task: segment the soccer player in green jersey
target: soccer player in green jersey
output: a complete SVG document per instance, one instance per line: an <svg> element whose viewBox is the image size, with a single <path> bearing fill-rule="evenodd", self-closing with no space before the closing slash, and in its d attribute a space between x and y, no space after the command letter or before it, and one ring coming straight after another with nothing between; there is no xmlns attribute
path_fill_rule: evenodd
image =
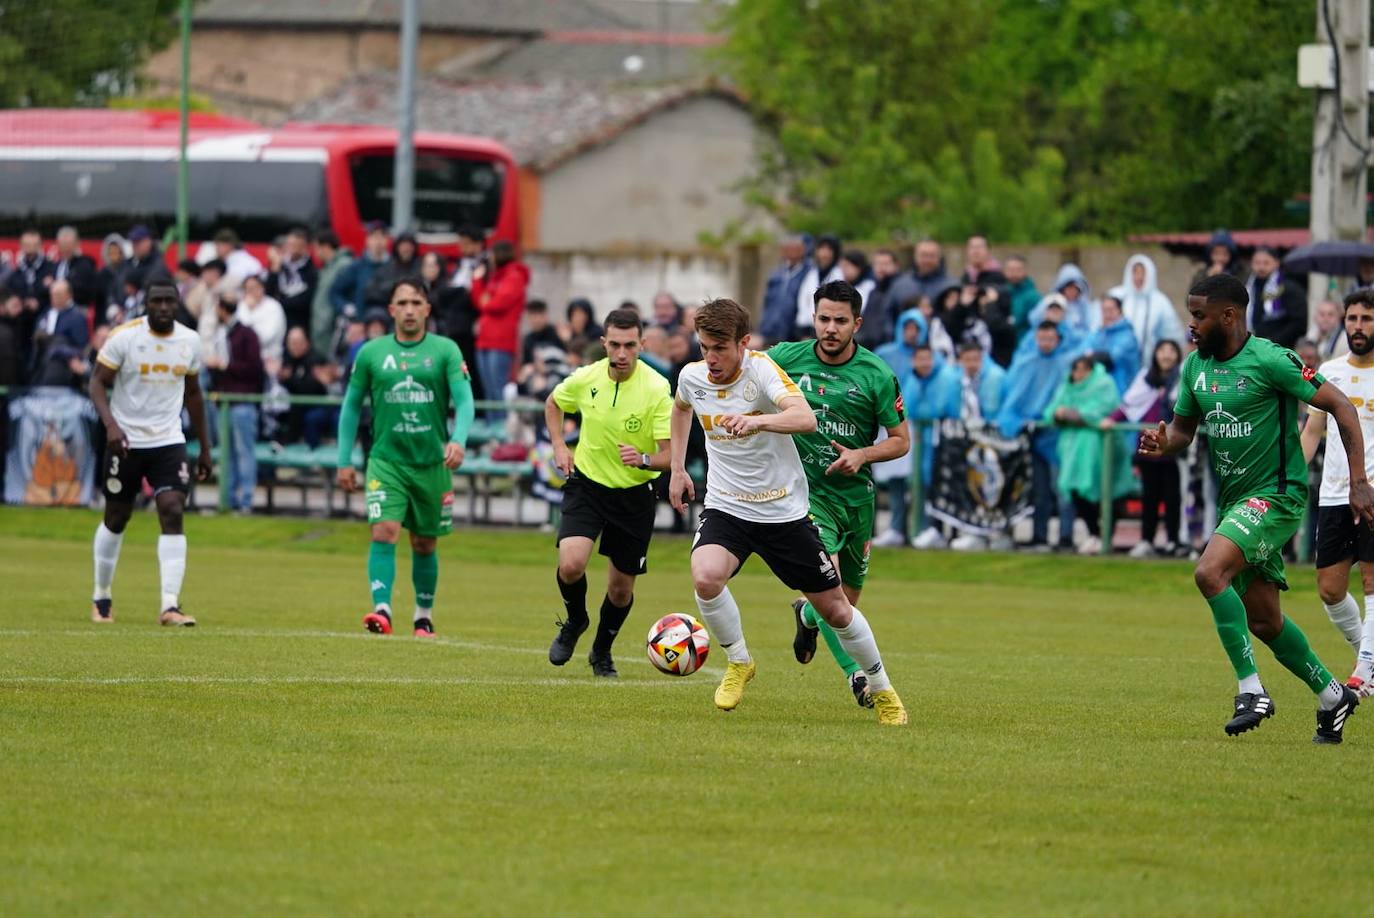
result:
<svg viewBox="0 0 1374 918"><path fill-rule="evenodd" d="M1224 273L1202 279L1189 291L1190 334L1198 349L1184 361L1173 423L1141 433L1140 453L1158 458L1185 450L1201 424L1205 423L1211 464L1220 482L1219 523L1196 566L1195 582L1211 609L1218 634L1239 681L1233 715L1224 728L1229 736L1252 730L1274 713L1274 704L1260 681L1247 629L1267 644L1281 664L1310 687L1320 700L1314 743L1341 743L1344 722L1359 702L1355 693L1332 677L1297 626L1280 611L1279 591L1288 589L1280 550L1301 525L1306 508L1307 471L1295 418L1299 399L1327 413L1337 423L1350 468L1350 507L1355 525L1374 523L1374 493L1365 474L1363 438L1357 412L1341 392L1300 361L1292 351L1247 332L1248 291L1238 279Z"/></svg>
<svg viewBox="0 0 1374 918"><path fill-rule="evenodd" d="M862 324L862 295L846 281L831 281L815 291L813 319L816 340L777 343L767 353L795 382L818 418L815 432L794 435L809 487L809 516L817 524L824 547L840 572L843 590L852 605L857 605L868 571L871 539L874 527L875 496L870 464L904 456L910 446L899 383L886 362L854 340ZM859 705L873 707L866 676L857 662L845 652L834 632L804 597L792 602L797 627L793 651L799 663L807 664L814 657L818 629L843 672ZM879 444L874 442L880 426L889 436Z"/></svg>
<svg viewBox="0 0 1374 918"><path fill-rule="evenodd" d="M414 636L433 637L433 607L438 577L437 538L452 531L452 473L464 460L466 438L474 416L470 377L460 349L452 340L426 331L431 305L419 278L399 279L391 289L388 310L395 323L395 333L369 341L357 354L339 423L337 475L339 485L347 491L356 490L357 483L351 457L365 395L371 397L373 445L367 461L365 493L371 540L367 569L375 610L364 617L364 627L376 634L391 634L391 594L396 571L396 546L402 526L409 531L412 554L412 579L415 591ZM448 412L451 405L456 413L453 432L448 434Z"/></svg>
<svg viewBox="0 0 1374 918"><path fill-rule="evenodd" d="M598 627L588 659L594 676L616 678L611 645L631 610L635 577L646 572L648 547L653 533L657 505L652 482L668 465L671 409L669 381L640 359L643 325L637 311L618 308L607 315L601 340L608 357L583 367L557 385L545 403L545 419L553 441L555 465L566 478L558 536L557 582L566 612L548 652L550 663L561 667L571 658L580 635L589 627L586 569L595 540L600 539L600 553L609 558L606 593L600 608ZM561 436L565 412L578 412L581 422L575 457Z"/></svg>

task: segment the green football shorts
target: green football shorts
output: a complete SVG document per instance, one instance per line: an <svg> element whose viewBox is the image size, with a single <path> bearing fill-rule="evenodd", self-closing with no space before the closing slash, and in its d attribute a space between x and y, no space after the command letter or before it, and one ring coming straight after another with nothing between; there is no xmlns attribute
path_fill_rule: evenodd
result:
<svg viewBox="0 0 1374 918"><path fill-rule="evenodd" d="M1221 513L1221 521L1215 531L1237 545L1241 549L1248 566L1238 574L1232 584L1238 594L1242 594L1257 576L1275 584L1283 591L1288 588L1281 550L1301 526L1305 512L1304 503L1289 496L1266 496L1251 496L1237 501Z"/></svg>
<svg viewBox="0 0 1374 918"><path fill-rule="evenodd" d="M432 537L448 535L452 529L453 480L451 471L441 463L427 466L413 466L390 462L376 457L370 457L367 467L365 496L368 522L396 521L415 536Z"/></svg>
<svg viewBox="0 0 1374 918"><path fill-rule="evenodd" d="M824 548L829 553L838 557L841 580L844 585L862 589L868 571L875 510L872 500L861 506L849 506L818 499L813 493L808 513L819 530Z"/></svg>

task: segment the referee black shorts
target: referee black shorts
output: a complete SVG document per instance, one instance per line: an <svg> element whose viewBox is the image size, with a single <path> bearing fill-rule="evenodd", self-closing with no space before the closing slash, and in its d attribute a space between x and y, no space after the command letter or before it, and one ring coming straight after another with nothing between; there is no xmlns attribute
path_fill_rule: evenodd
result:
<svg viewBox="0 0 1374 918"><path fill-rule="evenodd" d="M1356 526L1349 505L1319 507L1317 519L1316 550L1315 566L1319 569L1332 566L1345 561L1374 562L1374 531L1367 522Z"/></svg>
<svg viewBox="0 0 1374 918"><path fill-rule="evenodd" d="M607 557L617 570L629 576L647 573L647 552L655 524L656 501L651 483L624 488L607 487L587 478L576 467L564 486L558 542L568 537L580 536L600 541L599 553Z"/></svg>
<svg viewBox="0 0 1374 918"><path fill-rule="evenodd" d="M709 508L702 512L693 544L693 550L705 545L719 545L739 559L741 568L751 554L757 553L779 579L789 588L806 593L820 593L841 585L841 580L829 553L825 550L817 525L808 517L782 523L766 523L743 520L719 509Z"/></svg>

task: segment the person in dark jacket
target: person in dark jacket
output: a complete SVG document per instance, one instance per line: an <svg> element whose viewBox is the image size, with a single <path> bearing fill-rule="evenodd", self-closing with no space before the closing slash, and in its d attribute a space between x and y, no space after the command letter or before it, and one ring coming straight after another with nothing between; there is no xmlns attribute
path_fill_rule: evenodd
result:
<svg viewBox="0 0 1374 918"><path fill-rule="evenodd" d="M1305 335L1308 324L1307 296L1303 287L1282 275L1278 255L1272 248L1258 247L1251 258L1252 273L1246 284L1250 297L1248 316L1250 328L1257 336L1271 340L1284 347L1291 348Z"/></svg>
<svg viewBox="0 0 1374 918"><path fill-rule="evenodd" d="M105 236L102 245L103 264L97 275L98 296L96 318L96 325L107 324L110 320L110 311L122 307L125 294L125 278L129 269L126 248L128 244L123 236L116 233Z"/></svg>
<svg viewBox="0 0 1374 918"><path fill-rule="evenodd" d="M73 302L83 310L89 311L97 305L100 295L95 261L81 252L79 234L73 226L62 226L56 234L57 258L53 263L53 279L66 281L70 286Z"/></svg>
<svg viewBox="0 0 1374 918"><path fill-rule="evenodd" d="M765 289L763 308L759 331L768 343L787 340L792 336L800 287L811 266L806 250L806 239L801 236L792 236L783 240L780 245L781 262L768 277Z"/></svg>
<svg viewBox="0 0 1374 918"><path fill-rule="evenodd" d="M359 319L370 308L365 298L373 276L389 259L387 225L381 221L375 220L365 224L366 235L364 253L338 273L331 287L329 295L337 315L350 319ZM384 308L390 297L376 306Z"/></svg>
<svg viewBox="0 0 1374 918"><path fill-rule="evenodd" d="M291 396L323 396L328 394L328 387L333 375L333 365L312 349L308 335L302 326L291 327L286 338L285 351L277 379ZM324 432L336 426L335 410L329 406L293 404L290 409L282 442L291 443L303 439L312 448L319 446Z"/></svg>
<svg viewBox="0 0 1374 918"><path fill-rule="evenodd" d="M54 263L46 258L43 251L41 234L35 228L22 231L20 238L20 250L13 269L6 281L9 290L20 296L26 310L35 313L47 308L49 300L48 290L53 280Z"/></svg>
<svg viewBox="0 0 1374 918"><path fill-rule="evenodd" d="M891 249L883 248L874 253L871 265L874 283L863 304L863 324L856 337L861 345L873 350L892 340L897 316L902 309L902 304L913 298L917 298L922 294L911 274L902 271L895 252Z"/></svg>
<svg viewBox="0 0 1374 918"><path fill-rule="evenodd" d="M126 292L130 285L141 292L155 272L166 272L162 253L148 228L142 225L136 225L129 231L128 240L132 248L132 255L128 261L124 279ZM127 296L122 296L121 301L127 303Z"/></svg>
<svg viewBox="0 0 1374 918"><path fill-rule="evenodd" d="M81 353L89 341L88 319L86 311L73 303L70 285L65 281L54 281L49 288L50 306L38 316L35 329L32 353L34 367L31 376L36 377L38 369L49 359L50 353L59 349L65 352Z"/></svg>
<svg viewBox="0 0 1374 918"><path fill-rule="evenodd" d="M291 228L286 237L284 251L278 252L274 247L268 251L268 273L266 281L266 293L282 304L289 328L310 328L312 306L319 273L311 257L309 232L303 226Z"/></svg>
<svg viewBox="0 0 1374 918"><path fill-rule="evenodd" d="M364 296L367 307L386 307L390 301L391 291L395 283L404 278L417 277L420 273L420 264L416 236L410 232L402 232L396 238L392 247L391 258L377 269L368 282Z"/></svg>
<svg viewBox="0 0 1374 918"><path fill-rule="evenodd" d="M1238 254L1238 247L1230 233L1224 229L1218 229L1212 236L1208 243L1206 263L1196 272L1192 280L1193 286L1204 278L1215 274L1226 273L1239 278L1244 278L1248 272L1248 268Z"/></svg>
<svg viewBox="0 0 1374 918"><path fill-rule="evenodd" d="M213 352L204 362L212 372L212 387L214 391L227 393L260 394L264 386L264 367L261 344L257 332L237 320L237 304L222 297L216 305L219 326ZM232 403L229 407L231 438L231 461L227 473L230 477L231 506L237 513L251 513L253 495L257 479L257 464L254 450L257 441L259 421L259 407L257 403Z"/></svg>

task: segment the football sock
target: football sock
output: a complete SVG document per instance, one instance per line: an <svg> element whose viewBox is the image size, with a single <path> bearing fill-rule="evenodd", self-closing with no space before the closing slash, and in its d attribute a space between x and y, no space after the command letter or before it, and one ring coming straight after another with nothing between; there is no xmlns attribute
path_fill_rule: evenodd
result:
<svg viewBox="0 0 1374 918"><path fill-rule="evenodd" d="M1362 628L1362 637L1357 659L1356 674L1367 680L1374 676L1374 617L1370 614L1374 609L1374 598L1365 596L1365 607L1366 611Z"/></svg>
<svg viewBox="0 0 1374 918"><path fill-rule="evenodd" d="M592 648L593 652L600 653L609 653L615 638L629 614L633 605L633 595L624 607L614 605L608 595L603 598L596 635Z"/></svg>
<svg viewBox="0 0 1374 918"><path fill-rule="evenodd" d="M860 668L857 662L847 653L833 629L819 616L812 604L808 600L802 608L802 620L808 627L818 628L829 650L836 662L848 676L858 672Z"/></svg>
<svg viewBox="0 0 1374 918"><path fill-rule="evenodd" d="M570 584L564 583L560 577L555 575L565 608L565 619L574 624L585 625L589 620L586 604L587 581L584 573L578 580Z"/></svg>
<svg viewBox="0 0 1374 918"><path fill-rule="evenodd" d="M1308 685L1311 690L1320 696L1324 708L1334 706L1342 696L1339 685L1335 683L1330 673L1311 649L1307 639L1301 629L1285 615L1280 633L1268 644L1275 656L1283 666ZM1334 694L1328 690L1335 686Z"/></svg>
<svg viewBox="0 0 1374 918"><path fill-rule="evenodd" d="M1257 673L1252 644L1249 637L1246 612L1241 598L1230 585L1225 590L1213 597L1207 599L1221 643L1232 665L1238 681Z"/></svg>
<svg viewBox="0 0 1374 918"><path fill-rule="evenodd" d="M846 652L855 660L868 676L870 687L873 691L883 691L891 688L891 684L881 660L874 636L865 618L858 608L852 608L853 615L850 623L847 627L834 629L837 637Z"/></svg>
<svg viewBox="0 0 1374 918"><path fill-rule="evenodd" d="M185 573L187 552L187 537L183 535L160 535L157 544L157 551L159 562L163 610L179 606L179 595Z"/></svg>
<svg viewBox="0 0 1374 918"><path fill-rule="evenodd" d="M1354 648L1358 651L1361 645L1361 632L1360 607L1353 597L1348 592L1340 601L1334 604L1323 604L1326 611L1331 621L1341 632L1347 641Z"/></svg>
<svg viewBox="0 0 1374 918"><path fill-rule="evenodd" d="M119 556L123 534L111 532L102 522L97 528L93 543L94 571L94 586L93 599L111 599L112 583Z"/></svg>
<svg viewBox="0 0 1374 918"><path fill-rule="evenodd" d="M1262 683L1257 673L1246 676L1239 680L1238 694L1263 694L1264 691Z"/></svg>
<svg viewBox="0 0 1374 918"><path fill-rule="evenodd" d="M415 594L416 605L414 619L432 619L432 612L437 585L438 573L438 561L437 552L426 554L412 553L412 578Z"/></svg>
<svg viewBox="0 0 1374 918"><path fill-rule="evenodd" d="M718 644L726 650L729 662L744 663L750 662L750 656L743 636L739 610L728 587L713 599L705 599L698 594L694 594L697 605L709 632L714 636Z"/></svg>
<svg viewBox="0 0 1374 918"><path fill-rule="evenodd" d="M396 573L396 544L373 541L370 545L367 567L367 571L374 606L385 606L390 610L393 585Z"/></svg>

